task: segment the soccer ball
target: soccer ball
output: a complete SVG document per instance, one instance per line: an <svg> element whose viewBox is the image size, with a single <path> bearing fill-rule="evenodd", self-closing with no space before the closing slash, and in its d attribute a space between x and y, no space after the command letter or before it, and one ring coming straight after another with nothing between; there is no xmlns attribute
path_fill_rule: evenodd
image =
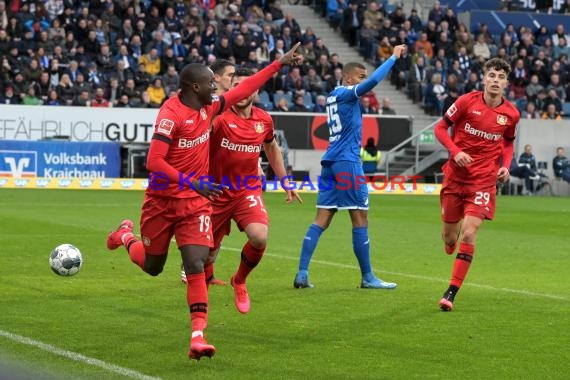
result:
<svg viewBox="0 0 570 380"><path fill-rule="evenodd" d="M82 254L78 248L70 244L61 244L52 251L49 258L49 263L52 270L55 274L62 276L72 276L78 273L83 263Z"/></svg>

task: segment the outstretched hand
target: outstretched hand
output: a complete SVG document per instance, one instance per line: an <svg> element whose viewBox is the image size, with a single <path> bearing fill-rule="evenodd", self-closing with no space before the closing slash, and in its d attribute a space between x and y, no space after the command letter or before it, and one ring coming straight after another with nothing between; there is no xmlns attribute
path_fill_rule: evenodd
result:
<svg viewBox="0 0 570 380"><path fill-rule="evenodd" d="M288 203L289 204L294 202L294 200L296 200L301 204L303 203L302 199L299 194L296 190L286 190L287 197L286 198L286 203Z"/></svg>
<svg viewBox="0 0 570 380"><path fill-rule="evenodd" d="M405 44L394 46L393 53L396 57L396 58L400 58L401 55L405 50L406 52L407 46Z"/></svg>
<svg viewBox="0 0 570 380"><path fill-rule="evenodd" d="M296 51L300 45L300 42L298 42L287 52L279 59L279 63L282 65L293 65L297 66L298 65L302 62L303 58L303 56L297 53L296 52Z"/></svg>

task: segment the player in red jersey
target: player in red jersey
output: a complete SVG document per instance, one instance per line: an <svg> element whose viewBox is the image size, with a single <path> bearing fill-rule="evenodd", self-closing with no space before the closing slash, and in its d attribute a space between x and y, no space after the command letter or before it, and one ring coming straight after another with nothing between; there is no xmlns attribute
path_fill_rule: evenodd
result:
<svg viewBox="0 0 570 380"><path fill-rule="evenodd" d="M216 87L215 95L221 96L231 88L231 82L235 72L235 65L230 61L223 59L218 59L211 64L210 67L214 75L214 80ZM222 280L215 278L213 271L213 266L211 267L212 272L211 276L207 276L208 281L208 285L216 285L225 286L226 282ZM183 264L181 264L181 281L186 284L187 280Z"/></svg>
<svg viewBox="0 0 570 380"><path fill-rule="evenodd" d="M190 313L192 335L188 357L198 360L203 356L211 357L215 352L215 347L207 343L203 335L207 325L208 295L204 272L204 265L213 242L210 219L212 211L210 201L222 194L217 183L203 183L209 169L209 152L211 119L258 89L284 64L298 63L302 58L295 53L299 43L280 59L220 97L212 96L216 88L212 71L202 64L188 64L180 73L180 92L177 96L169 98L162 106L158 114L147 160L147 168L150 174L141 216L141 241L133 235L133 222L125 219L117 229L107 236L107 247L112 250L124 245L132 261L147 273L153 276L160 274L164 267L171 238L175 236L187 276L187 301Z"/></svg>
<svg viewBox="0 0 570 380"><path fill-rule="evenodd" d="M454 263L450 285L439 302L440 308L444 311L452 311L454 299L466 276L473 257L477 232L485 219L493 220L495 210L497 181L507 182L509 178L509 168L513 153L513 143L520 115L518 110L502 96L507 85L511 67L505 60L494 58L484 63L484 91L474 91L458 98L435 127L435 134L440 143L446 147L450 153L449 161L443 166L444 179L440 197L442 212L443 230L442 235L445 245L445 252L450 255L454 253L461 233L462 235L457 256ZM452 138L448 132L448 127L452 127Z"/></svg>
<svg viewBox="0 0 570 380"><path fill-rule="evenodd" d="M257 92L239 102L214 120L213 130L211 138L210 173L214 182L223 184L228 187L223 194L212 202L213 212L212 217L214 244L205 267L206 279L211 275L214 262L224 236L230 233L232 218L240 230L245 232L248 239L241 252L241 259L238 270L232 277L230 282L234 289L235 305L239 312L246 313L250 311L250 302L245 282L248 275L261 260L267 243L268 227L268 216L262 197L262 187L258 173L259 158L262 146L272 167L279 179L287 176L281 151L275 139L273 122L271 116L263 110L252 105ZM254 73L248 68L238 68L232 81L233 86L237 86ZM296 199L302 204L301 198L295 190L287 190L286 202L291 203ZM290 188L286 177L283 181L284 188Z"/></svg>

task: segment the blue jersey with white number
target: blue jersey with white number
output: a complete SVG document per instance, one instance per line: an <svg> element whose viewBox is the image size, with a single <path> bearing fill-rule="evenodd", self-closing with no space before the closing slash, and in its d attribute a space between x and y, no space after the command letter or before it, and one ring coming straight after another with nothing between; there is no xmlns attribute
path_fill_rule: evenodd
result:
<svg viewBox="0 0 570 380"><path fill-rule="evenodd" d="M326 102L327 122L329 130L329 146L321 161L322 164L338 161L343 161L360 162L360 150L362 138L362 117L360 99L357 95L356 90L356 86L337 86L329 95Z"/></svg>

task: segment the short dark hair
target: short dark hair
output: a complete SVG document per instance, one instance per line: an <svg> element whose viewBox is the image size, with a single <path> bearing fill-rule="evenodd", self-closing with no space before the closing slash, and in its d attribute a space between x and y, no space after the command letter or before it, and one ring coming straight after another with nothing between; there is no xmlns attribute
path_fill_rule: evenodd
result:
<svg viewBox="0 0 570 380"><path fill-rule="evenodd" d="M215 74L222 75L226 67L231 66L235 66L231 61L224 59L216 59L210 66L210 68Z"/></svg>
<svg viewBox="0 0 570 380"><path fill-rule="evenodd" d="M506 61L500 58L493 58L488 60L487 60L484 65L484 72L486 73L489 69L494 69L498 71L502 71L501 70L505 72L507 76L509 75L511 71L511 67L509 63Z"/></svg>
<svg viewBox="0 0 570 380"><path fill-rule="evenodd" d="M254 75L254 73L252 69L248 67L237 67L233 76L236 77L248 77Z"/></svg>
<svg viewBox="0 0 570 380"><path fill-rule="evenodd" d="M362 64L357 62L350 62L346 64L345 64L343 68L343 74L348 74L357 68L360 69L364 69L365 71L366 67Z"/></svg>

